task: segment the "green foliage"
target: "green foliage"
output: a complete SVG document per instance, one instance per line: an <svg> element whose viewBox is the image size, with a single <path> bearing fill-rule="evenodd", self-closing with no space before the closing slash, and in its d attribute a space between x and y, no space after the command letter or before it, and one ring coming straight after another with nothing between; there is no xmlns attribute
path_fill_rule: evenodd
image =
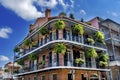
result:
<svg viewBox="0 0 120 80"><path fill-rule="evenodd" d="M37 55L35 53L31 53L29 56L29 59L32 60L36 60L37 59Z"/></svg>
<svg viewBox="0 0 120 80"><path fill-rule="evenodd" d="M98 56L96 50L93 48L88 48L85 52L86 57L91 58L96 58Z"/></svg>
<svg viewBox="0 0 120 80"><path fill-rule="evenodd" d="M45 61L43 60L39 62L39 65L44 65L45 63Z"/></svg>
<svg viewBox="0 0 120 80"><path fill-rule="evenodd" d="M100 53L99 60L101 61L108 62L109 58L107 54L106 53L102 53L101 55Z"/></svg>
<svg viewBox="0 0 120 80"><path fill-rule="evenodd" d="M42 28L38 31L43 35L49 34L49 33L48 29L43 27L44 28Z"/></svg>
<svg viewBox="0 0 120 80"><path fill-rule="evenodd" d="M84 31L83 26L80 24L75 24L73 28L72 27L72 31L76 33L76 32L80 34L81 35L83 35Z"/></svg>
<svg viewBox="0 0 120 80"><path fill-rule="evenodd" d="M5 67L4 72L8 72L8 69L6 68Z"/></svg>
<svg viewBox="0 0 120 80"><path fill-rule="evenodd" d="M65 28L65 24L63 20L60 20L56 21L54 28L55 27L57 29L64 29Z"/></svg>
<svg viewBox="0 0 120 80"><path fill-rule="evenodd" d="M95 43L93 39L91 38L87 38L87 41L92 44L94 44Z"/></svg>
<svg viewBox="0 0 120 80"><path fill-rule="evenodd" d="M22 65L23 61L22 63L22 60L18 60L17 63L17 64Z"/></svg>
<svg viewBox="0 0 120 80"><path fill-rule="evenodd" d="M22 70L27 70L29 68L25 66L21 67L24 69Z"/></svg>
<svg viewBox="0 0 120 80"><path fill-rule="evenodd" d="M59 43L55 45L54 48L55 53L60 53L65 54L66 50L66 46L62 43Z"/></svg>
<svg viewBox="0 0 120 80"><path fill-rule="evenodd" d="M14 50L14 52L20 52L20 49L17 47L15 47Z"/></svg>
<svg viewBox="0 0 120 80"><path fill-rule="evenodd" d="M99 64L102 68L103 66L106 67L108 66L108 62L100 61Z"/></svg>
<svg viewBox="0 0 120 80"><path fill-rule="evenodd" d="M73 14L71 13L70 12L69 18L74 19L75 19Z"/></svg>
<svg viewBox="0 0 120 80"><path fill-rule="evenodd" d="M28 39L27 38L24 42L25 47L26 46L29 46L33 43Z"/></svg>
<svg viewBox="0 0 120 80"><path fill-rule="evenodd" d="M75 63L80 64L84 64L85 62L86 61L81 58L76 58L75 61Z"/></svg>
<svg viewBox="0 0 120 80"><path fill-rule="evenodd" d="M19 70L14 70L13 73L19 73Z"/></svg>
<svg viewBox="0 0 120 80"><path fill-rule="evenodd" d="M105 44L104 41L104 35L101 31L97 31L94 36L95 39L99 42Z"/></svg>
<svg viewBox="0 0 120 80"><path fill-rule="evenodd" d="M64 12L62 12L58 15L60 16L61 15L66 16L66 13Z"/></svg>

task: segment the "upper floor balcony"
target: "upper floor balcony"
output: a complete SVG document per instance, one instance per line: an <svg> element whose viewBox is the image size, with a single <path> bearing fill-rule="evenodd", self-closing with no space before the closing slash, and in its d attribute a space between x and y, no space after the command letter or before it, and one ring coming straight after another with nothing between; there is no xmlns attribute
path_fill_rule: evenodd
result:
<svg viewBox="0 0 120 80"><path fill-rule="evenodd" d="M30 39L34 39L33 38L36 40L33 40L33 44L34 43L31 47L31 45L28 47L21 49L20 48L20 52L16 53L15 54L15 58L16 60L21 58L23 56L31 52L36 51L43 47L53 44L57 42L59 42L72 43L73 45L77 45L75 44L80 45L86 47L93 47L97 49L99 49L105 51L106 51L106 46L104 44L97 42L96 42L93 44L87 41L87 39L88 39L90 35L93 36L95 35L91 34L93 35L90 34L84 34L83 36L76 34L72 33L71 31L67 30L63 29L65 30L59 30L61 31L57 30L56 30L52 32L51 32L47 35L39 39L37 36L39 35L34 35L36 36Z"/></svg>

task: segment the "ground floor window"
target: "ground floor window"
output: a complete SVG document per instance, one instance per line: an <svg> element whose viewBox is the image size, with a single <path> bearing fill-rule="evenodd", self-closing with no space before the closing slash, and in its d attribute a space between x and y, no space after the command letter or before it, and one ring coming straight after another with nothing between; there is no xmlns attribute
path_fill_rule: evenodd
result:
<svg viewBox="0 0 120 80"><path fill-rule="evenodd" d="M53 74L53 80L57 80L57 74Z"/></svg>
<svg viewBox="0 0 120 80"><path fill-rule="evenodd" d="M72 74L68 74L68 80L73 80L73 78Z"/></svg>
<svg viewBox="0 0 120 80"><path fill-rule="evenodd" d="M45 76L40 77L43 79L40 80L45 80Z"/></svg>
<svg viewBox="0 0 120 80"><path fill-rule="evenodd" d="M86 80L86 76L85 78L84 74L81 74L81 79L79 80Z"/></svg>

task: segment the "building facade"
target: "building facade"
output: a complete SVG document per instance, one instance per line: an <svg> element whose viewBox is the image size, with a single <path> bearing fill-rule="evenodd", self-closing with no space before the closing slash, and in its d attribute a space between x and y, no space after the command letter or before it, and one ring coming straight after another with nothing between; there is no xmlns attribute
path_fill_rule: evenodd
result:
<svg viewBox="0 0 120 80"><path fill-rule="evenodd" d="M66 16L61 15L53 17L50 16L50 10L47 9L45 13L45 17L39 18L35 21L35 23L30 25L30 31L26 38L20 43L14 48L16 48L15 55L15 62L18 62L22 67L23 68L19 69L19 73L14 75L14 76L19 77L19 80L109 80L109 71L110 71L108 67L100 66L99 63L100 62L98 58L94 57L96 58L91 57L91 58L86 57L86 53L88 49L94 49L92 53L96 53L99 55L105 53L107 53L107 49L106 46L100 43L96 42L94 44L90 44L87 40L87 38L92 37L93 37L96 32L98 32L98 30L89 25L73 19L65 17ZM78 25L79 24L83 27L84 33L83 35L78 34L78 31L74 32L72 30L74 26L74 25ZM57 21L60 21L58 28L61 24L65 24L64 29L60 27L61 28L57 29L54 27ZM43 32L44 31L46 31L47 35L40 33L41 31L39 30L43 29L44 28ZM57 44L57 48L55 47ZM63 52L64 50L65 48L65 52ZM16 50L18 49L19 47L19 50ZM78 63L80 62L81 60L81 63ZM45 30L47 29L48 31ZM93 54L89 55L90 56ZM62 44L62 48L61 46ZM78 62L77 61L78 58Z"/></svg>
<svg viewBox="0 0 120 80"><path fill-rule="evenodd" d="M110 62L110 66L112 73L113 80L120 80L120 24L110 19L105 19L105 20L98 17L95 18L91 20L90 21L92 26L97 27L98 27L99 24L99 28L97 28L103 32L105 36L105 40L107 48L109 55ZM96 24L98 25L93 25Z"/></svg>

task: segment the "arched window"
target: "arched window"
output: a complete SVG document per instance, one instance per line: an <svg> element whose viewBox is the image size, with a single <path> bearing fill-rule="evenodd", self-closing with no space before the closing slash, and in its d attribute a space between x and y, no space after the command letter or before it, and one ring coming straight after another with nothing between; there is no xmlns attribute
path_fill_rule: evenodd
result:
<svg viewBox="0 0 120 80"><path fill-rule="evenodd" d="M90 76L90 80L99 80L98 74L93 74Z"/></svg>

